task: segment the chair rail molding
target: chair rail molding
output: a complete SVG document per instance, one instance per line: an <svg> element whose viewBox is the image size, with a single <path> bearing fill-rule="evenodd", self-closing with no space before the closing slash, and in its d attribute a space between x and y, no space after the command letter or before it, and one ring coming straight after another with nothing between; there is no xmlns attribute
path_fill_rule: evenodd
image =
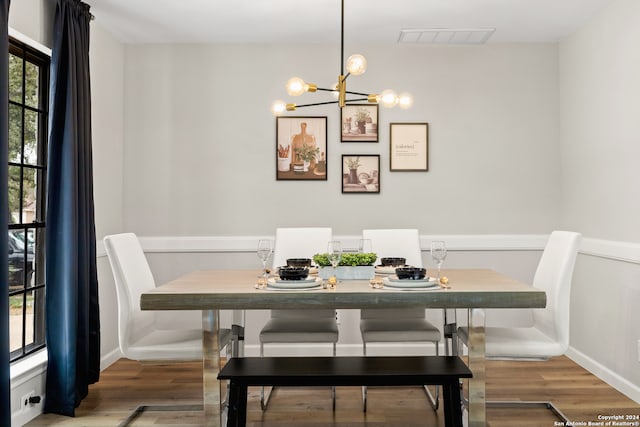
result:
<svg viewBox="0 0 640 427"><path fill-rule="evenodd" d="M581 254L594 256L619 261L640 264L640 243L588 238L584 238L582 244L580 251Z"/></svg>
<svg viewBox="0 0 640 427"><path fill-rule="evenodd" d="M232 253L255 252L258 239L274 239L273 235L256 236L141 236L140 240L144 251L148 253ZM432 240L445 240L449 251L542 251L549 235L543 234L473 234L451 235L421 235L421 246L423 251L427 251ZM584 237L579 253L581 254L630 263L640 264L640 243L599 239ZM360 236L356 235L336 235L336 239L341 240L347 250L356 250ZM101 239L97 241L97 257L107 256Z"/></svg>

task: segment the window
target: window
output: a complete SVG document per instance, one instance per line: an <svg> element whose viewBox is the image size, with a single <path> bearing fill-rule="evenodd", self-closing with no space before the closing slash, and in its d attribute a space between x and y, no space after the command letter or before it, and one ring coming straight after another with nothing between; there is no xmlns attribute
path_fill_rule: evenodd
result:
<svg viewBox="0 0 640 427"><path fill-rule="evenodd" d="M9 263L8 280L10 328L10 359L14 361L45 347L45 285L44 281L46 177L48 119L49 57L37 50L10 37L9 48L9 177L8 182L9 204L9 229L8 233Z"/></svg>

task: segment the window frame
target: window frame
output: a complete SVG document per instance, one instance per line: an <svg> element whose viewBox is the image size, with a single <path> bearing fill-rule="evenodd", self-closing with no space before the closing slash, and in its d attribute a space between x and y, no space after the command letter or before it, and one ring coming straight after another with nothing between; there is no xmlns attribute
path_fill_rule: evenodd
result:
<svg viewBox="0 0 640 427"><path fill-rule="evenodd" d="M21 332L21 344L19 348L10 349L10 362L15 362L46 347L45 330L45 242L46 196L47 192L46 181L48 134L48 113L49 103L50 55L10 35L9 40L9 53L22 59L21 100L9 99L9 108L20 108L20 132L21 158L17 161L9 160L9 168L20 168L19 199L19 222L10 221L8 238L12 239L13 233L23 234L23 267L22 284L13 288L7 283L9 298L18 301L21 297L21 330L10 330L10 334ZM36 135L37 149L37 164L27 163L25 157L25 113L37 114L38 126ZM35 202L37 207L36 216L32 222L25 222L23 189L25 173L36 173L35 183L36 187ZM34 107L26 102L26 62L38 67L38 105ZM34 246L32 259L37 267L31 281L28 273L29 257L29 246L27 241L31 231L34 236ZM33 317L33 336L27 337L28 303L30 294L32 295Z"/></svg>

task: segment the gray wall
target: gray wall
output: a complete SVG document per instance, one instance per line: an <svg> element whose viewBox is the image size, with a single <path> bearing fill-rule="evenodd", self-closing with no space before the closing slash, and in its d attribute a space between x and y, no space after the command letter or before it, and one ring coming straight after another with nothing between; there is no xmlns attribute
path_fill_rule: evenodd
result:
<svg viewBox="0 0 640 427"><path fill-rule="evenodd" d="M94 171L94 187L96 232L100 250L102 247L100 240L106 235L121 232L124 226L123 189L124 137L124 47L98 25L92 24L90 51L90 61L92 84L92 120ZM113 279L108 261L105 256L98 259L98 266L102 333L101 340L102 354L108 354L118 348L116 308L117 304Z"/></svg>
<svg viewBox="0 0 640 427"><path fill-rule="evenodd" d="M478 47L408 47L364 46L354 49L367 55L369 68L364 75L348 79L352 90L379 90L388 87L413 91L416 101L411 111L379 109L380 143L339 143L339 109L335 106L300 109L297 115L328 115L328 182L275 181L275 120L268 110L272 101L286 95L283 85L288 77L297 74L328 87L337 77L334 72L340 61L335 46L313 46L310 50L294 46L127 45L125 81L125 227L144 235L238 235L272 233L276 226L329 225L339 234L355 234L365 227L416 226L426 233L546 233L560 225L560 178L557 45L490 45ZM429 122L429 173L389 172L389 122ZM341 194L341 154L381 154L381 195ZM318 93L298 102L327 100ZM300 202L294 210L287 201L293 196Z"/></svg>
<svg viewBox="0 0 640 427"><path fill-rule="evenodd" d="M608 256L583 256L578 259L572 296L571 346L581 353L580 358L584 363L594 362L627 379L637 387L640 383L640 309L640 254L638 250L640 239L640 167L640 128L637 121L640 116L640 51L635 44L640 38L640 2L633 0L619 0L614 2L587 25L560 44L559 66L561 110L562 206L564 228L577 229L592 239L584 245L585 250L609 247Z"/></svg>

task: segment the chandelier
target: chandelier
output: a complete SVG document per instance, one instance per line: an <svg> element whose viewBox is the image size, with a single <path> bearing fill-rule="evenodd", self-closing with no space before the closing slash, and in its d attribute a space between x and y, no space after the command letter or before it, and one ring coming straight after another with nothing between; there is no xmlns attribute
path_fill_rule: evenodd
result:
<svg viewBox="0 0 640 427"><path fill-rule="evenodd" d="M332 88L320 88L315 84L306 82L298 77L291 77L286 84L287 93L291 96L299 96L306 92L315 92L320 91L331 92L337 96L337 100L304 104L299 105L278 100L273 103L271 110L276 116L287 111L294 111L298 108L322 105L337 104L341 108L350 103L363 102L378 103L391 109L397 105L401 108L406 109L412 107L413 99L411 95L407 93L397 95L395 91L388 89L378 94L357 92L347 90L346 81L350 75L362 75L366 70L367 62L364 56L359 54L353 54L346 60L346 68L347 72L345 75L344 46L344 0L341 0L341 44L340 73L337 84ZM348 99L347 96L358 96L358 98L352 98Z"/></svg>

